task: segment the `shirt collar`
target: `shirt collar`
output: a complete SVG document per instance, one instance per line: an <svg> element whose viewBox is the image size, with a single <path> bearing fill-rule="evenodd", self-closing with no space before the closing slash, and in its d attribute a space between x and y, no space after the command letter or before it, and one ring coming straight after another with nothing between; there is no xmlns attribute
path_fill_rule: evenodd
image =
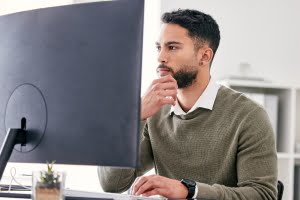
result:
<svg viewBox="0 0 300 200"><path fill-rule="evenodd" d="M220 85L212 78L211 78L206 88L202 94L198 99L194 105L187 113L183 111L178 102L177 100L175 106L171 106L170 113L171 115L173 111L175 115L185 115L195 110L200 107L203 108L205 108L211 110L213 109L213 106L217 95L218 89L219 91Z"/></svg>

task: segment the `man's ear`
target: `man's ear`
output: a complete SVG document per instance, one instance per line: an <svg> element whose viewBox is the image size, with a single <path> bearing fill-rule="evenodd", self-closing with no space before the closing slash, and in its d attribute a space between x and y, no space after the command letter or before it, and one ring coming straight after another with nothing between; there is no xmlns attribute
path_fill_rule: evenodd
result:
<svg viewBox="0 0 300 200"><path fill-rule="evenodd" d="M209 66L212 60L214 54L212 49L208 47L203 47L205 48L199 49L198 53L199 63L200 66Z"/></svg>

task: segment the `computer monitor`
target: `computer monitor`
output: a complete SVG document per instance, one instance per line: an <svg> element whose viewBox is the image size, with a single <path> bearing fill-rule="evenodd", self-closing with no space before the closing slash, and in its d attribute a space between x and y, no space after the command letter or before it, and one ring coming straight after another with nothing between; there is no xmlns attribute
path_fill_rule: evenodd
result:
<svg viewBox="0 0 300 200"><path fill-rule="evenodd" d="M10 153L12 151L9 161L15 162L38 163L55 160L59 164L71 164L134 167L138 165L140 101L144 0L120 0L79 4L40 9L0 16L0 125L1 163L2 167L1 176Z"/></svg>

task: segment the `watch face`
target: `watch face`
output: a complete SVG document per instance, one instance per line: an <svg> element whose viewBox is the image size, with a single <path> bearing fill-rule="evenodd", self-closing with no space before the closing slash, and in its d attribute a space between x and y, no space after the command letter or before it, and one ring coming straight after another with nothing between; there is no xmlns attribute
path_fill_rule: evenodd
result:
<svg viewBox="0 0 300 200"><path fill-rule="evenodd" d="M196 185L195 181L187 179L183 179L184 182L189 186L195 186Z"/></svg>

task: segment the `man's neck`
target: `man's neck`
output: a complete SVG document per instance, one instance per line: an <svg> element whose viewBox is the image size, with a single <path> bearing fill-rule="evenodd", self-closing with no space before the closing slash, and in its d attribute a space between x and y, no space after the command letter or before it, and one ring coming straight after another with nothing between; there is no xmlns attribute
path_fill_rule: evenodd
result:
<svg viewBox="0 0 300 200"><path fill-rule="evenodd" d="M210 78L210 76L205 76L207 77L201 77L201 79L198 78L195 83L190 86L186 88L180 89L178 89L177 98L177 100L179 104L184 112L188 112L191 109L202 94L206 88L209 82Z"/></svg>

